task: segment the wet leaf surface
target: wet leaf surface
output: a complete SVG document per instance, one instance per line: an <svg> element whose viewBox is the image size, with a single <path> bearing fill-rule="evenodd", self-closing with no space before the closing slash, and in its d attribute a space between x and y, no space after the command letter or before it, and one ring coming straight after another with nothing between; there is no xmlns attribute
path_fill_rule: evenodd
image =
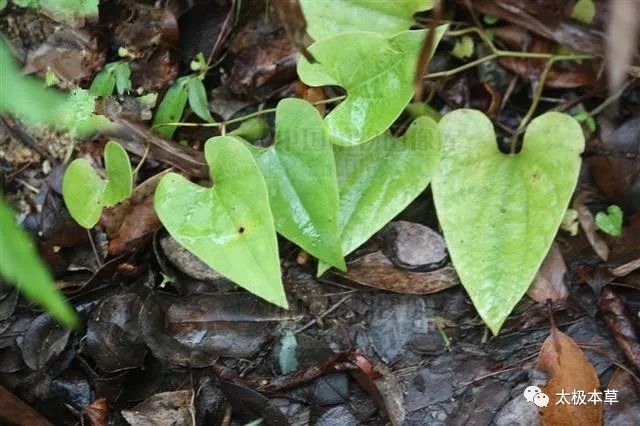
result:
<svg viewBox="0 0 640 426"><path fill-rule="evenodd" d="M83 351L91 358L101 370L111 373L142 366L147 350L141 336L137 318L143 303L135 293L120 294L104 299L93 311L88 322Z"/></svg>
<svg viewBox="0 0 640 426"><path fill-rule="evenodd" d="M251 358L269 338L277 331L278 323L287 319L295 319L296 315L273 306L251 295L232 294L202 295L184 298L174 303L168 308L165 319L167 333L185 346L191 348L225 357Z"/></svg>
<svg viewBox="0 0 640 426"><path fill-rule="evenodd" d="M576 184L581 161L580 154L585 147L582 131L575 119L554 113L548 113L533 120L524 136L523 149L519 154L507 156L498 149L492 124L486 117L474 110L458 110L447 115L438 123L443 139L443 157L433 181L434 199L452 260L463 285L471 297L480 315L494 333L498 332L504 321L530 285L550 246L561 222ZM492 256L500 256L494 263Z"/></svg>
<svg viewBox="0 0 640 426"><path fill-rule="evenodd" d="M424 37L424 31L406 31L389 38L376 34L361 32L344 33L314 43L309 49L319 63L312 64L302 59L298 64L298 73L302 81L309 86L340 85L347 91L348 97L325 118L325 131L332 143L343 146L351 146L364 143L383 133L400 114L413 95L413 82L418 53ZM434 46L438 42L445 30L444 26L438 28Z"/></svg>

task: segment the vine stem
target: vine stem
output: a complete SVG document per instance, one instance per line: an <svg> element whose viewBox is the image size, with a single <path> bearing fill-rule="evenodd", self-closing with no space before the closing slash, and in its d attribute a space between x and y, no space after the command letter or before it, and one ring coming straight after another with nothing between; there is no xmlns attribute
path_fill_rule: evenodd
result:
<svg viewBox="0 0 640 426"><path fill-rule="evenodd" d="M152 130L160 127L170 126L181 127L220 127L225 129L227 125L243 121L266 114L275 112L277 108L268 108L239 117L221 122L209 123L183 123L177 122L157 124L151 127ZM311 103L315 106L328 103L336 102L344 99L347 97L343 95Z"/></svg>

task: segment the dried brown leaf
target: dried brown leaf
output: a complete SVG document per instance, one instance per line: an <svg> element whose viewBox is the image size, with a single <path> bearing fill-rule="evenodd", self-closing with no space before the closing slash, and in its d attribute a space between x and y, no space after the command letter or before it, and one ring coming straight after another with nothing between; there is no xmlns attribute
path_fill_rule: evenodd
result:
<svg viewBox="0 0 640 426"><path fill-rule="evenodd" d="M603 404L588 404L584 405L564 404L558 404L552 399L562 392L571 394L572 390L583 390L585 393L600 389L600 385L596 371L582 351L570 337L553 327L550 335L543 343L537 362L537 368L544 371L548 374L548 380L542 391L551 399L550 403L545 407L540 408L540 412L543 426L572 425L580 426L591 425L601 425L603 417Z"/></svg>
<svg viewBox="0 0 640 426"><path fill-rule="evenodd" d="M551 247L536 276L527 293L529 297L538 302L542 303L549 299L552 300L565 300L568 296L568 290L564 282L564 276L567 270L566 264L557 244L554 243Z"/></svg>

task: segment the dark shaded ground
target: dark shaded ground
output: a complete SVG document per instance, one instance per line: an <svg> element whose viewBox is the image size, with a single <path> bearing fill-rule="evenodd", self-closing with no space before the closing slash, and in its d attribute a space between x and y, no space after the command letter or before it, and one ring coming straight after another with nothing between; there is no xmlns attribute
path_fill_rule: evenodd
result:
<svg viewBox="0 0 640 426"><path fill-rule="evenodd" d="M93 233L103 265L99 267L86 235L68 216L60 195L61 162L70 152L100 161L104 138L72 147L69 140L3 117L0 127L0 161L4 191L21 214L22 223L38 238L42 254L56 274L57 282L83 316L83 330L67 331L20 299L13 288L0 284L0 384L55 424L79 424L81 417L92 424L244 424L259 418L269 425L441 424L490 425L530 425L539 423L536 407L522 398L524 387L545 382L544 374L533 368L542 342L549 334L549 309L525 297L497 337L490 337L448 263L428 190L397 219L351 258L349 277L330 273L320 280L314 279L315 264L283 239L280 243L284 276L292 310L281 311L242 291L192 257L160 229L150 206L154 185L137 190L134 201L108 212ZM57 64L70 75L68 85L86 85L103 64L116 59L115 49L122 45L140 54L131 63L134 86L163 92L177 76L187 74L189 61L200 51L214 62L206 81L212 110L219 121L246 114L290 95L316 100L336 95L304 87L296 81L295 68L298 52L273 17L266 19L262 2L247 2L236 21L232 2L216 0L192 4L173 3L158 9L142 3L104 3L99 25L89 24L78 34L53 32L56 24L43 16L11 6L0 14L0 28L15 45L17 56L35 71ZM568 270L552 283L568 289L568 299L554 302L552 309L556 324L580 345L596 369L601 385L619 389L619 403L605 407L605 424L634 425L640 418L638 314L640 307L640 274L634 261L640 258L640 170L638 163L640 92L633 79L618 101L618 109L596 113L597 130L589 134L581 178L573 206L578 212L581 227L576 237L561 229L556 242ZM492 61L426 86L433 95L432 105L442 112L462 106L480 108L497 121L504 140L527 111L542 66L531 60ZM567 111L582 102L587 111L597 107L609 96L596 64L560 64L549 77L539 112L554 108ZM141 172L146 180L173 164L192 176L201 176L201 146L217 129L180 129L174 139L186 141L187 147L158 139ZM499 15L504 21L493 31L498 42L513 49L552 50L552 42L520 15L508 16L492 9L501 2L480 1L475 11ZM137 161L143 152L150 114L126 96L103 101L100 107L130 130L120 139ZM580 26L558 11L548 23L568 46L602 56L601 37L606 7L598 2L599 14L592 27ZM611 204L619 204L625 212L623 235L618 238L607 237L592 226L593 215ZM449 54L455 39L445 38L429 70L450 69L462 63ZM470 25L473 20L464 8L451 4L443 17ZM515 6L541 19L543 9L514 2ZM45 60L34 52L45 42ZM383 289L400 291L434 294L396 294ZM597 256L607 250L608 261Z"/></svg>

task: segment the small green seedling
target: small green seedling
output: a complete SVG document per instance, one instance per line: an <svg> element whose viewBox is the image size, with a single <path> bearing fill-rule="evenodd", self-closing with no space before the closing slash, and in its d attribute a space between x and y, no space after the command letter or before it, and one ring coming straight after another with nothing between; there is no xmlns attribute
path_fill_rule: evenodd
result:
<svg viewBox="0 0 640 426"><path fill-rule="evenodd" d="M602 211L596 214L595 221L598 228L609 235L616 237L620 236L622 232L623 212L619 206L615 205L612 205L607 208L606 212Z"/></svg>
<svg viewBox="0 0 640 426"><path fill-rule="evenodd" d="M250 147L266 181L269 191L271 207L273 211L278 232L307 251L311 255L344 271L346 267L342 254L338 221L339 195L335 164L331 143L324 137L322 129L322 118L317 110L308 102L298 99L285 99L278 104L276 114L276 130L275 143L267 148Z"/></svg>
<svg viewBox="0 0 640 426"><path fill-rule="evenodd" d="M589 133L593 133L597 127L595 118L585 110L581 103L573 109L572 114L575 119L582 124L584 124Z"/></svg>
<svg viewBox="0 0 640 426"><path fill-rule="evenodd" d="M112 95L115 89L120 96L131 89L131 80L130 82L131 70L127 61L118 61L107 64L95 77L89 89L90 93L95 96L108 96Z"/></svg>
<svg viewBox="0 0 640 426"><path fill-rule="evenodd" d="M401 113L410 101L414 93L413 85L419 53L427 30L401 32L389 38L379 34L368 32L346 32L314 43L309 49L318 62L313 64L302 58L298 64L298 73L301 80L309 86L340 85L347 91L347 98L326 116L324 126L325 132L332 143L343 146L351 146L363 143L385 132ZM434 42L434 49L448 26L437 27Z"/></svg>
<svg viewBox="0 0 640 426"><path fill-rule="evenodd" d="M43 306L59 321L68 326L74 326L78 325L78 319L73 309L62 297L56 288L52 276L38 255L36 248L26 233L17 225L14 213L0 194L0 275L11 284L16 284L21 292L29 299Z"/></svg>
<svg viewBox="0 0 640 426"><path fill-rule="evenodd" d="M356 249L403 210L426 189L435 172L441 155L441 138L435 121L427 117L421 117L413 122L402 137L396 138L387 132L367 143L353 147L334 147L336 166L340 191L340 235L342 242L342 254L347 255ZM318 269L318 275L328 269L328 265L321 263Z"/></svg>
<svg viewBox="0 0 640 426"><path fill-rule="evenodd" d="M525 133L522 151L516 154L504 154L498 149L492 123L484 114L478 111L463 109L446 114L438 124L443 140L442 159L432 185L437 214L446 239L451 259L462 282L480 315L492 331L497 334L505 320L527 290L546 255L564 216L577 182L584 142L583 132L579 125L571 116L555 112L546 113L533 120Z"/></svg>
<svg viewBox="0 0 640 426"><path fill-rule="evenodd" d="M593 0L578 0L574 6L573 11L572 9L571 17L583 23L588 24L592 22L595 17L596 13L596 6Z"/></svg>
<svg viewBox="0 0 640 426"><path fill-rule="evenodd" d="M166 126L163 124L180 122L188 101L190 107L196 115L206 122L212 122L214 121L208 109L208 104L206 91L203 81L204 74L195 74L179 78L166 92L155 114L153 121L155 132L167 138L171 138L176 129L176 126Z"/></svg>
<svg viewBox="0 0 640 426"><path fill-rule="evenodd" d="M75 159L65 171L62 188L64 201L73 219L85 228L90 229L99 221L103 209L115 205L131 196L133 182L131 165L128 155L122 146L116 142L110 140L105 147L104 157L107 180L101 178L86 159Z"/></svg>
<svg viewBox="0 0 640 426"><path fill-rule="evenodd" d="M246 143L233 136L221 136L209 139L205 145L205 156L214 185L210 188L201 187L174 173L170 173L163 177L157 187L154 199L155 208L160 220L170 234L183 246L212 268L245 289L270 302L282 307L288 306L281 278L276 232L265 181Z"/></svg>
<svg viewBox="0 0 640 426"><path fill-rule="evenodd" d="M464 36L457 40L452 51L452 55L459 59L465 59L469 58L473 55L474 51L474 42L472 37L468 36Z"/></svg>

